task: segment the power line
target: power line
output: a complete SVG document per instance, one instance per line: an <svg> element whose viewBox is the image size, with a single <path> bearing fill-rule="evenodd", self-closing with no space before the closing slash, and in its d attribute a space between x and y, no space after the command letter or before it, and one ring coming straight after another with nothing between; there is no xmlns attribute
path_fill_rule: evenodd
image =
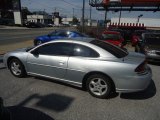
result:
<svg viewBox="0 0 160 120"><path fill-rule="evenodd" d="M78 7L79 8L83 8L79 6L71 3L64 0L59 0L62 1L72 6Z"/></svg>

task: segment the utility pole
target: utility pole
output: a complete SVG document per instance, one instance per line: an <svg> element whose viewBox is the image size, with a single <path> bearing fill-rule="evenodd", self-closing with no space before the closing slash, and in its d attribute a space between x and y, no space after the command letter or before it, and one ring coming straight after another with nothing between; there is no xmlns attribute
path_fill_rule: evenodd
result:
<svg viewBox="0 0 160 120"><path fill-rule="evenodd" d="M57 9L55 6L55 13Z"/></svg>
<svg viewBox="0 0 160 120"><path fill-rule="evenodd" d="M107 19L107 9L105 12L105 23Z"/></svg>
<svg viewBox="0 0 160 120"><path fill-rule="evenodd" d="M84 21L85 23L84 19L85 9L85 0L83 0L83 4L82 13L82 31L84 34Z"/></svg>
<svg viewBox="0 0 160 120"><path fill-rule="evenodd" d="M105 12L105 17L104 24L106 28L107 26L107 9Z"/></svg>
<svg viewBox="0 0 160 120"><path fill-rule="evenodd" d="M44 8L43 13L45 16L45 10Z"/></svg>
<svg viewBox="0 0 160 120"><path fill-rule="evenodd" d="M92 26L92 7L90 5L90 26Z"/></svg>
<svg viewBox="0 0 160 120"><path fill-rule="evenodd" d="M73 19L74 17L74 7L73 9Z"/></svg>
<svg viewBox="0 0 160 120"><path fill-rule="evenodd" d="M140 18L144 15L142 14L141 14L138 16L137 23L139 23Z"/></svg>
<svg viewBox="0 0 160 120"><path fill-rule="evenodd" d="M120 26L121 18L122 6L121 7L119 18L119 23L118 23Z"/></svg>

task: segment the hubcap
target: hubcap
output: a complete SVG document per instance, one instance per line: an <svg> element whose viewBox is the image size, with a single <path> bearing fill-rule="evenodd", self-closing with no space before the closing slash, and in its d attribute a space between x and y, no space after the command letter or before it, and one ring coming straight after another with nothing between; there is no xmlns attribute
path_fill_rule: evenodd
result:
<svg viewBox="0 0 160 120"><path fill-rule="evenodd" d="M18 63L14 61L14 62L11 63L11 68L12 72L16 75L20 75L21 73L21 71L19 63Z"/></svg>
<svg viewBox="0 0 160 120"><path fill-rule="evenodd" d="M92 93L99 96L103 95L107 92L108 88L107 83L105 82L106 81L100 78L95 78L91 80L89 84L89 88Z"/></svg>
<svg viewBox="0 0 160 120"><path fill-rule="evenodd" d="M43 43L41 41L37 41L37 45L39 45Z"/></svg>

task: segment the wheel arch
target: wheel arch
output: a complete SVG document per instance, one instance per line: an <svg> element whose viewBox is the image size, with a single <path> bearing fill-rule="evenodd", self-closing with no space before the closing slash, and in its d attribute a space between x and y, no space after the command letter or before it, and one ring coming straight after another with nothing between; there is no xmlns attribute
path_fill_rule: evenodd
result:
<svg viewBox="0 0 160 120"><path fill-rule="evenodd" d="M82 84L82 88L86 90L86 82L89 76L96 74L104 75L105 77L109 78L110 81L112 86L112 90L114 93L116 89L115 84L111 77L108 75L102 72L94 71L88 73L83 77Z"/></svg>
<svg viewBox="0 0 160 120"><path fill-rule="evenodd" d="M12 59L17 59L23 64L19 58L14 56L10 56L7 60L7 66L9 69L9 64Z"/></svg>

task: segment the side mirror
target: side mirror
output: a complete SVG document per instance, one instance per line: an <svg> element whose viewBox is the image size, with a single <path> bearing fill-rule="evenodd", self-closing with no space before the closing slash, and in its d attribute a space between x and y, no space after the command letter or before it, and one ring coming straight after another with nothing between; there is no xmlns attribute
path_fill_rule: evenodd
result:
<svg viewBox="0 0 160 120"><path fill-rule="evenodd" d="M31 50L31 54L35 55L39 55L39 54L38 50L33 50L32 52Z"/></svg>

